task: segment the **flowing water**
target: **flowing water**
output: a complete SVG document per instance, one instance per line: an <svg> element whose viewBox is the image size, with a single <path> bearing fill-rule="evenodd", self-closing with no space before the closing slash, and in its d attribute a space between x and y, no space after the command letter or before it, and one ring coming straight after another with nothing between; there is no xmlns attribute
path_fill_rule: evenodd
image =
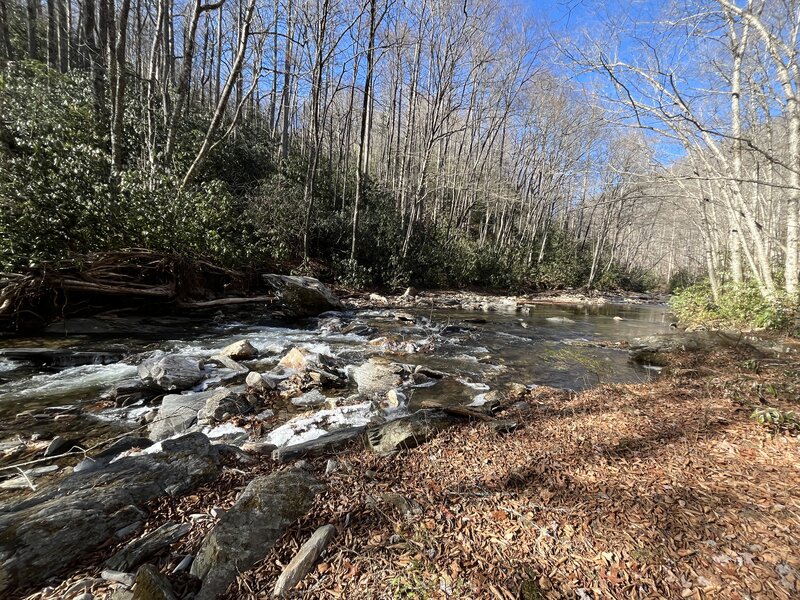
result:
<svg viewBox="0 0 800 600"><path fill-rule="evenodd" d="M363 334L331 332L325 321L281 322L253 314L235 319L220 315L210 320L169 319L83 320L60 325L42 338L0 338L0 348L56 348L64 351L58 367L0 358L0 440L40 433L43 437L80 431L85 439L132 427L137 411L110 408L101 398L119 381L136 376L136 365L145 354L158 349L208 358L230 343L246 337L260 352L260 358L247 366L263 372L273 367L283 353L295 346L338 357L346 363L358 365L377 353L392 361L446 372L455 376L430 387L411 390L411 407L426 399L468 404L487 391L512 382L528 385L544 385L579 390L602 383L646 381L654 372L629 362L626 351L612 347L619 342L667 330L670 322L665 307L609 304L600 306L564 306L538 305L508 312L470 312L451 310L373 310L356 312L344 321L364 324ZM118 363L68 365L70 352L111 352L126 356ZM76 407L83 409L79 421L68 416Z"/></svg>

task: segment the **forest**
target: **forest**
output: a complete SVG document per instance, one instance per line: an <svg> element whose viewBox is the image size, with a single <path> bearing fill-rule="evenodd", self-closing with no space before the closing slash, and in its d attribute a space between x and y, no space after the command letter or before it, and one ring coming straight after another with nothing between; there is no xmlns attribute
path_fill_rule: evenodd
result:
<svg viewBox="0 0 800 600"><path fill-rule="evenodd" d="M732 287L774 303L793 303L798 293L798 189L800 185L800 119L798 115L797 8L793 2L694 1L665 8L659 19L640 22L621 8L588 26L563 31L524 5L478 1L317 0L187 2L83 0L3 1L0 17L2 137L0 187L0 263L8 270L97 251L142 248L206 257L225 265L278 265L285 270L314 273L354 286L467 285L523 289L558 287L671 289L704 279L715 301Z"/></svg>

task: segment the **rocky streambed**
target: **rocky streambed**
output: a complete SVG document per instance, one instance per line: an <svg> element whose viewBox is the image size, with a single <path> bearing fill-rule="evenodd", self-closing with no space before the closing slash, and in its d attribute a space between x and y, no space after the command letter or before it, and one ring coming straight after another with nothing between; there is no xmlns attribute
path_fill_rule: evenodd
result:
<svg viewBox="0 0 800 600"><path fill-rule="evenodd" d="M254 480L181 568L200 581L197 597L213 598L227 587L237 573L260 559L288 525L301 515L323 486L301 467L286 470L281 467L311 456L332 455L351 444L384 454L416 446L460 420L487 420L498 431L511 432L517 424L502 414L538 385L579 390L601 383L646 381L655 371L630 361L626 348L630 339L669 329L664 307L620 305L538 305L516 298L466 298L443 308L416 295L400 308L385 306L379 297L367 308L346 307L314 283L317 296L296 295L290 299L295 310L312 301L315 310L331 307L315 318L300 320L288 316L219 314L203 322L178 320L165 326L99 320L78 322L65 337L9 341L0 358L0 499L0 594L41 586L98 547L130 542L108 560L101 578L123 597L172 597L160 573L141 567L188 532L189 523L169 522L154 531L142 532L147 503L162 495L182 495L237 465L268 460L276 473ZM281 589L289 590L330 536L323 530L302 553L294 572L282 577ZM89 584L67 596L88 599ZM141 596L146 589L157 595Z"/></svg>

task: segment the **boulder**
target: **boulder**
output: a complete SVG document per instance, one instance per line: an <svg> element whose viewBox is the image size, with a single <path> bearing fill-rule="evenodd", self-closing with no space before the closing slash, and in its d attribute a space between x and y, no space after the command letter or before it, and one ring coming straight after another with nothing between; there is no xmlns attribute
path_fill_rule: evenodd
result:
<svg viewBox="0 0 800 600"><path fill-rule="evenodd" d="M111 394L112 399L114 400L117 407L124 407L142 400L149 400L155 396L156 392L140 379L135 378L121 381L116 384Z"/></svg>
<svg viewBox="0 0 800 600"><path fill-rule="evenodd" d="M239 497L234 506L223 515L217 524L205 537L191 568L191 574L203 581L195 600L212 600L222 594L239 573L247 570L264 557L288 527L307 512L311 508L315 495L324 487L303 469L292 469L257 478L251 481Z"/></svg>
<svg viewBox="0 0 800 600"><path fill-rule="evenodd" d="M59 368L98 364L104 365L119 362L126 353L122 351L76 351L65 349L41 348L5 348L0 350L0 357L15 362L27 362L37 366L55 367Z"/></svg>
<svg viewBox="0 0 800 600"><path fill-rule="evenodd" d="M195 433L161 443L159 451L120 458L103 469L86 473L76 473L18 503L0 506L0 589L0 597L9 597L21 586L29 587L44 583L48 578L94 551L120 531L146 518L141 509L148 501L160 496L185 494L218 474L217 453L203 434Z"/></svg>
<svg viewBox="0 0 800 600"><path fill-rule="evenodd" d="M211 391L166 395L163 399L159 410L155 418L149 425L148 437L155 441L163 440L177 433L184 432L197 423L199 411L205 408L207 401L216 394L218 390Z"/></svg>
<svg viewBox="0 0 800 600"><path fill-rule="evenodd" d="M275 289L287 309L297 316L305 317L316 316L327 311L341 311L344 307L340 300L334 295L330 289L315 278L308 277L268 274L263 276L264 280Z"/></svg>
<svg viewBox="0 0 800 600"><path fill-rule="evenodd" d="M308 540L304 543L290 562L283 570L276 583L273 592L273 596L282 597L292 590L311 570L337 531L333 525L326 525L317 529Z"/></svg>
<svg viewBox="0 0 800 600"><path fill-rule="evenodd" d="M150 387L164 391L177 391L186 390L192 387L200 381L204 375L201 369L201 361L196 358L177 354L167 355L157 354L138 365L138 376Z"/></svg>
<svg viewBox="0 0 800 600"><path fill-rule="evenodd" d="M389 453L404 449L411 449L432 439L441 431L451 426L455 421L455 417L438 410L421 410L411 415L391 421L368 430L366 435L368 444L373 451L383 454Z"/></svg>
<svg viewBox="0 0 800 600"><path fill-rule="evenodd" d="M352 377L358 388L359 394L371 399L378 399L382 398L391 390L400 386L401 380L396 367L373 358L352 370Z"/></svg>
<svg viewBox="0 0 800 600"><path fill-rule="evenodd" d="M225 347L220 353L220 355L231 358L236 361L253 359L258 356L258 350L247 340L240 340Z"/></svg>
<svg viewBox="0 0 800 600"><path fill-rule="evenodd" d="M228 416L244 415L252 411L252 407L242 394L230 389L222 388L217 390L205 401L205 405L200 411L197 419L211 421L223 421Z"/></svg>
<svg viewBox="0 0 800 600"><path fill-rule="evenodd" d="M148 564L140 568L137 574L133 590L132 600L176 600L176 597L167 578L162 574L152 565Z"/></svg>

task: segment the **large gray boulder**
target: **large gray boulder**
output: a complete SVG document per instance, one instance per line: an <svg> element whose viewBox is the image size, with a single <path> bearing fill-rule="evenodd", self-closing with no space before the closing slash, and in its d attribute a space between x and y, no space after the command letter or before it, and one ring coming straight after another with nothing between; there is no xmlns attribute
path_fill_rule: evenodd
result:
<svg viewBox="0 0 800 600"><path fill-rule="evenodd" d="M203 379L204 374L201 368L201 361L196 358L177 354L165 355L159 353L147 359L138 366L138 374L141 380L152 388L164 391L180 391L189 389Z"/></svg>
<svg viewBox="0 0 800 600"><path fill-rule="evenodd" d="M152 440L157 441L166 439L177 433L185 432L197 423L199 410L205 409L207 401L213 397L218 391L212 391L188 393L184 394L171 394L164 397L156 417L149 425L148 437Z"/></svg>
<svg viewBox="0 0 800 600"><path fill-rule="evenodd" d="M159 496L184 494L218 474L217 453L203 434L195 433L161 443L161 451L121 458L100 470L74 474L18 503L0 507L0 597L10 597L18 587L41 584L67 566L93 551L120 531L145 518L142 508L145 503Z"/></svg>
<svg viewBox="0 0 800 600"><path fill-rule="evenodd" d="M202 580L202 587L194 599L199 600L211 600L222 594L239 573L247 570L264 557L288 527L308 512L312 505L315 495L322 490L323 485L303 469L292 469L257 478L251 481L231 509L224 514L217 525L211 530L203 541L191 568L191 574Z"/></svg>
<svg viewBox="0 0 800 600"><path fill-rule="evenodd" d="M329 288L316 279L311 277L291 276L272 274L267 274L262 276L266 282L275 289L285 307L297 316L316 316L327 311L339 311L345 307Z"/></svg>

